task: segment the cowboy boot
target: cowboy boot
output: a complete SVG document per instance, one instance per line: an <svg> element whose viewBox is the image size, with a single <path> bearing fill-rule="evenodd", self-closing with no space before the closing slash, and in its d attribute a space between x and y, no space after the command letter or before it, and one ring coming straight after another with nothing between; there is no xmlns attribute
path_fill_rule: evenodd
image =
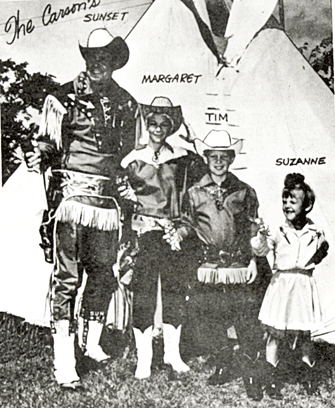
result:
<svg viewBox="0 0 335 408"><path fill-rule="evenodd" d="M222 385L230 381L231 373L231 367L233 359L233 348L228 346L224 347L216 357L216 368L214 374L208 378L207 383L209 385Z"/></svg>
<svg viewBox="0 0 335 408"><path fill-rule="evenodd" d="M110 358L102 349L99 344L102 331L103 327L103 323L95 320L90 320L88 323L88 329L87 336L86 349L84 355L89 357L98 362L101 362Z"/></svg>
<svg viewBox="0 0 335 408"><path fill-rule="evenodd" d="M133 329L135 340L136 347L137 351L137 365L135 373L135 378L142 379L150 377L151 373L151 365L153 353L152 342L152 325L142 333L140 329L134 328Z"/></svg>
<svg viewBox="0 0 335 408"><path fill-rule="evenodd" d="M255 401L261 401L263 397L263 393L262 386L260 379L260 366L259 362L260 354L258 352L255 358L251 358L247 353L241 351L236 354L236 358L242 370L242 376L248 398L249 398Z"/></svg>
<svg viewBox="0 0 335 408"><path fill-rule="evenodd" d="M266 392L270 398L274 399L275 400L281 400L283 399L283 395L281 392L282 385L279 379L278 372L278 364L275 368L271 363L267 362L267 370L266 368L267 376L267 380L265 388Z"/></svg>
<svg viewBox="0 0 335 408"><path fill-rule="evenodd" d="M76 388L76 386L80 384L80 380L75 369L76 365L74 342L74 333L69 332L69 320L61 320L54 323L56 331L53 335L54 351L54 373L57 382L65 388Z"/></svg>
<svg viewBox="0 0 335 408"><path fill-rule="evenodd" d="M182 360L180 354L179 348L181 329L181 324L176 328L169 324L163 324L164 353L164 364L170 364L174 370L180 373L189 371L190 369Z"/></svg>

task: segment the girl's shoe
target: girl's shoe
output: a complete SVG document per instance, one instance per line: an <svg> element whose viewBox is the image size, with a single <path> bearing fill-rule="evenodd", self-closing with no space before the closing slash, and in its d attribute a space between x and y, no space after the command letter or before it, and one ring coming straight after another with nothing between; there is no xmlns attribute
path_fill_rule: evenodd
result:
<svg viewBox="0 0 335 408"><path fill-rule="evenodd" d="M307 364L303 364L303 373L302 384L304 387L308 395L312 395L317 393L318 389L318 380L317 376L315 372L315 366L311 367Z"/></svg>

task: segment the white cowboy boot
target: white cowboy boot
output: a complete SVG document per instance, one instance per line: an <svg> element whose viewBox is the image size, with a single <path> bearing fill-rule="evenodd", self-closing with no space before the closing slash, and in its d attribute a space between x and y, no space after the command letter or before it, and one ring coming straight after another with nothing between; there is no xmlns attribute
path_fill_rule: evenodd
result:
<svg viewBox="0 0 335 408"><path fill-rule="evenodd" d="M180 372L186 372L191 369L182 361L179 350L179 346L181 330L181 324L176 328L169 324L164 324L163 327L164 349L164 363L170 364L175 371Z"/></svg>
<svg viewBox="0 0 335 408"><path fill-rule="evenodd" d="M137 352L137 366L135 374L135 377L139 379L149 378L151 374L151 365L153 353L152 344L152 326L148 327L143 333L139 329L133 328Z"/></svg>
<svg viewBox="0 0 335 408"><path fill-rule="evenodd" d="M100 362L110 358L102 349L99 344L102 331L103 327L103 323L101 323L95 320L90 320L88 323L88 328L86 348L84 355L89 357L93 359L98 362Z"/></svg>
<svg viewBox="0 0 335 408"><path fill-rule="evenodd" d="M83 344L87 342L83 338L87 336L87 332L86 334L84 334L85 330L85 321L82 317L78 317L77 335L78 339L78 345L81 350L84 350L86 346ZM87 323L88 325L88 322Z"/></svg>
<svg viewBox="0 0 335 408"><path fill-rule="evenodd" d="M59 384L67 386L80 380L78 376L75 368L76 364L74 346L74 333L69 333L69 320L61 320L54 323L55 324L56 333L53 334L54 346L54 360L55 378Z"/></svg>

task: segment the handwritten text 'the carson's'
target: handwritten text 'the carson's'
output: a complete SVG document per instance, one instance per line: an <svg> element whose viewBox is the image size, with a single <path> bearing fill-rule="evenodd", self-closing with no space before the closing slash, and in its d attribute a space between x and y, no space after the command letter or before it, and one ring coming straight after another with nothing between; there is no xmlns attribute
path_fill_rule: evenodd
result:
<svg viewBox="0 0 335 408"><path fill-rule="evenodd" d="M61 19L65 18L67 16L75 14L81 11L88 10L96 7L100 5L100 0L86 0L79 3L74 3L70 6L56 10L52 9L52 4L47 4L44 9L41 18L43 26L47 26L56 22ZM9 45L13 44L16 40L20 39L20 35L24 36L33 32L35 28L32 19L23 19L23 21L28 21L25 23L21 23L20 18L20 10L17 10L17 14L10 17L5 24L5 28L4 29L6 33L12 34L11 40L6 42Z"/></svg>

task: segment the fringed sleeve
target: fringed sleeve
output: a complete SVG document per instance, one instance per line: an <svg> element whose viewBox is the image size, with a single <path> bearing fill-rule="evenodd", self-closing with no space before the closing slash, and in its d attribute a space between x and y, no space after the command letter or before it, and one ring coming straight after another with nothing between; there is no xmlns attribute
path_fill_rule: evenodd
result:
<svg viewBox="0 0 335 408"><path fill-rule="evenodd" d="M48 95L44 103L39 131L39 136L43 136L47 135L56 145L57 149L62 148L62 143L61 132L63 116L67 111L63 105L52 95Z"/></svg>

